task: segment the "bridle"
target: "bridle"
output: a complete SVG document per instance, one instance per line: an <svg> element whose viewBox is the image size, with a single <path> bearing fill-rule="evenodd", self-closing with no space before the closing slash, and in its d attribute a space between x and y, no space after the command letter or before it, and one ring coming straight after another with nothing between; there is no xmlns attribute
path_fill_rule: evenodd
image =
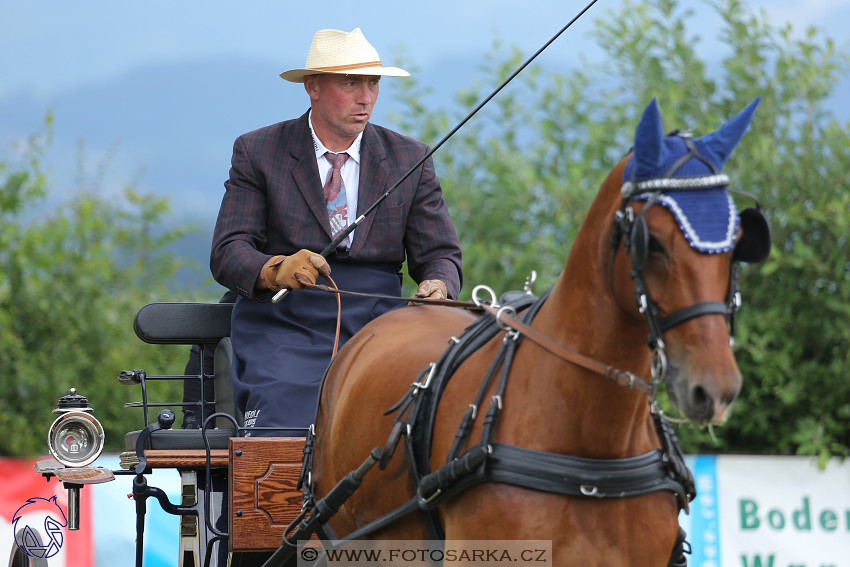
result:
<svg viewBox="0 0 850 567"><path fill-rule="evenodd" d="M758 206L743 210L740 216L743 233L732 254L728 291L725 301L704 301L680 309L666 316L662 316L657 304L650 295L643 272L647 264L650 251L650 236L646 218L647 211L660 200L665 191L694 191L720 188L756 199L747 193L728 189L729 179L727 175L718 172L714 164L700 155L689 134L675 131L670 134L681 137L688 151L676 160L661 177L636 181L632 178L624 183L621 189L621 205L614 218L611 240L610 278L613 282L614 263L621 241L630 261L630 276L634 283L634 298L639 312L645 316L649 330L647 343L652 353L651 375L654 383L663 381L668 370L663 335L666 331L695 318L707 315L723 315L729 327L730 345L734 344L737 312L741 305L738 261L758 262L764 259L761 250L770 250L770 229ZM677 170L693 157L711 168L711 175L693 177L673 177ZM636 200L644 201L645 205L636 214L634 206ZM730 197L730 206L735 206Z"/></svg>

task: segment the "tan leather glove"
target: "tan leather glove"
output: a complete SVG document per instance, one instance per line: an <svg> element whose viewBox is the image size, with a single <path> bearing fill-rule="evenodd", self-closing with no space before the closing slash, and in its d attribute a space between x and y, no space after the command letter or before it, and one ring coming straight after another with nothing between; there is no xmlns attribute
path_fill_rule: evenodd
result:
<svg viewBox="0 0 850 567"><path fill-rule="evenodd" d="M433 299L448 299L447 289L445 284L439 280L424 280L419 285L414 297Z"/></svg>
<svg viewBox="0 0 850 567"><path fill-rule="evenodd" d="M259 280L260 286L275 292L286 287L295 290L300 290L304 288L304 283L314 284L319 275L328 276L331 270L324 257L317 253L304 249L290 256L275 256L269 259L262 267Z"/></svg>

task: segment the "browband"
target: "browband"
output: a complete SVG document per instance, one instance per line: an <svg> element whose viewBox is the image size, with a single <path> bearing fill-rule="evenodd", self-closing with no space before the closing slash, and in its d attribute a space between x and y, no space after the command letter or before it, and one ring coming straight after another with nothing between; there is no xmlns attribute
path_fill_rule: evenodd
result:
<svg viewBox="0 0 850 567"><path fill-rule="evenodd" d="M725 174L714 174L706 176L678 178L656 178L643 180L635 182L630 180L625 182L621 189L621 195L623 199L629 199L639 194L656 191L685 190L701 190L727 186L729 183L729 177Z"/></svg>

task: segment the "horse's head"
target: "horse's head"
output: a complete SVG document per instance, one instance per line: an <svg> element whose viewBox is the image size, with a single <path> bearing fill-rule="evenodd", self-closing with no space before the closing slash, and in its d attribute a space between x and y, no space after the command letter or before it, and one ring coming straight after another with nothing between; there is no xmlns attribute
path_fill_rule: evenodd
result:
<svg viewBox="0 0 850 567"><path fill-rule="evenodd" d="M765 259L770 247L770 231L766 220L757 207L739 212L727 189L729 181L721 169L749 125L758 99L715 132L697 139L682 133L663 135L659 111L654 99L645 111L636 131L634 150L622 169L621 204L615 218L612 241L615 289L619 302L649 324L648 343L653 352L653 376L664 380L674 402L689 419L697 423L722 422L741 387L741 377L731 351L735 312L740 303L736 261L756 262ZM616 254L622 247L627 254Z"/></svg>

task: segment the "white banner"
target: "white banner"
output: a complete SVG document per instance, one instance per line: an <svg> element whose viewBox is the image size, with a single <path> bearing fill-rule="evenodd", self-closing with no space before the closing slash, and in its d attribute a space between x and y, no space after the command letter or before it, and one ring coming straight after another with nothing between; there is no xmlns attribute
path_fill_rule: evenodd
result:
<svg viewBox="0 0 850 567"><path fill-rule="evenodd" d="M690 516L682 516L681 523L687 532L693 551L689 561L690 567L850 567L850 463L831 460L823 471L819 469L815 459L806 457L786 457L715 455L687 456L688 465L694 473L699 496L692 504Z"/></svg>

